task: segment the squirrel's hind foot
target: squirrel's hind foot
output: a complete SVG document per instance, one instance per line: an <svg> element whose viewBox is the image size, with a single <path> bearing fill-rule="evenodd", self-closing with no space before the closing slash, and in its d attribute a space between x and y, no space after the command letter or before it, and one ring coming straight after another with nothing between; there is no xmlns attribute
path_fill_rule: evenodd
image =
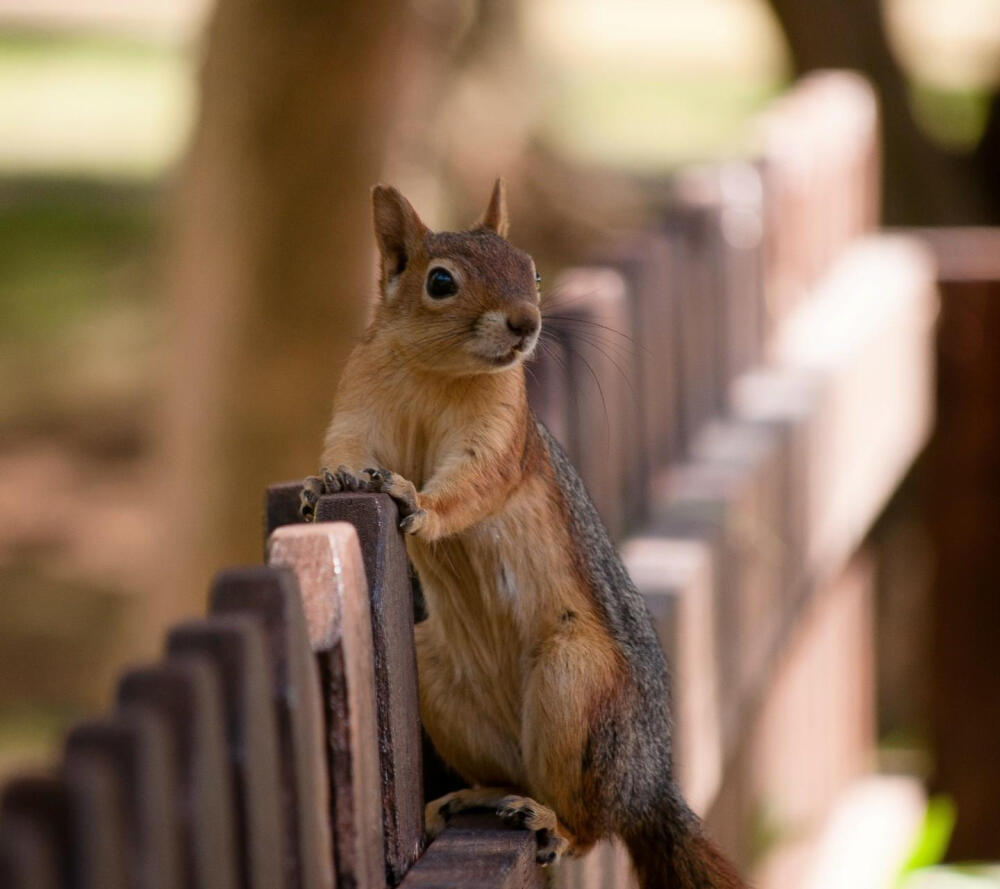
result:
<svg viewBox="0 0 1000 889"><path fill-rule="evenodd" d="M528 797L512 795L499 801L497 813L504 822L512 826L534 831L537 843L536 861L543 865L556 864L572 845L570 839L563 833L564 829L553 810Z"/></svg>
<svg viewBox="0 0 1000 889"><path fill-rule="evenodd" d="M469 788L451 793L428 804L425 810L425 827L428 839L433 839L444 830L448 818L461 812L473 809L494 809L499 817L510 827L534 831L537 844L536 861L544 866L557 863L564 854L571 851L573 841L553 810L528 797L516 795L503 788Z"/></svg>

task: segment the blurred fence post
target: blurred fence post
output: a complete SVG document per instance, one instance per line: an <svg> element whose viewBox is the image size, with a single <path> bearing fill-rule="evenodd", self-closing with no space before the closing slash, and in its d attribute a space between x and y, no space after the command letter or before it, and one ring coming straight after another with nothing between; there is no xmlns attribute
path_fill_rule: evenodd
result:
<svg viewBox="0 0 1000 889"><path fill-rule="evenodd" d="M1000 834L1000 670L1000 493L1000 309L1000 229L914 231L928 242L938 261L941 296L941 318L937 343L939 416L929 455L928 513L936 557L930 617L930 718L935 770L932 786L954 798L958 818L949 854L951 860L996 859Z"/></svg>

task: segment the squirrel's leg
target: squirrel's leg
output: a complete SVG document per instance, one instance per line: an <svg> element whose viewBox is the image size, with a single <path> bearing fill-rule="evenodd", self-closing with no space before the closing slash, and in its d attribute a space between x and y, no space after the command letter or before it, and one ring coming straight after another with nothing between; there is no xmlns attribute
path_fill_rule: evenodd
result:
<svg viewBox="0 0 1000 889"><path fill-rule="evenodd" d="M554 811L532 799L518 794L509 788L497 787L475 787L452 792L426 805L425 812L425 824L428 837L433 839L445 828L447 819L463 811L478 809L493 809L502 820L513 827L535 831L538 846L536 860L543 864L555 863L573 844L573 839L566 828L560 824Z"/></svg>
<svg viewBox="0 0 1000 889"><path fill-rule="evenodd" d="M502 495L506 488L502 481L489 478L489 472L474 476L473 481L468 477L473 474L468 468L444 476L436 475L421 492L412 483L398 474L385 469L371 467L364 470L372 481L372 490L388 493L399 505L401 518L400 527L406 533L431 541L462 531L496 508L495 498ZM485 497L481 491L489 491Z"/></svg>
<svg viewBox="0 0 1000 889"><path fill-rule="evenodd" d="M595 715L613 710L615 698L624 682L620 675L621 665L606 637L594 623L576 612L567 609L561 616L561 625L540 647L525 688L521 744L529 792L551 805L573 840L567 854L581 855L608 832L608 813L602 810L602 788L605 776L600 773L602 764L593 762L592 721Z"/></svg>

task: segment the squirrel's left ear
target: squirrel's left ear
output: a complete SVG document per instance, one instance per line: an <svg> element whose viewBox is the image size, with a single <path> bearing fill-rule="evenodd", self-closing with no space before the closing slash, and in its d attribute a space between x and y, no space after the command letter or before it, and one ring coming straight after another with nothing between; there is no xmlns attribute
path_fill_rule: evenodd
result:
<svg viewBox="0 0 1000 889"><path fill-rule="evenodd" d="M505 180L501 177L496 180L489 204L477 227L493 231L502 237L506 237L509 227L506 198Z"/></svg>

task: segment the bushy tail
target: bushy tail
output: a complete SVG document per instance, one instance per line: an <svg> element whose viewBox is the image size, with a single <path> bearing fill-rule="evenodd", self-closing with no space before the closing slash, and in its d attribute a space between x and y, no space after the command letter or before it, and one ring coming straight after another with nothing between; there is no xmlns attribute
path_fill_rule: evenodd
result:
<svg viewBox="0 0 1000 889"><path fill-rule="evenodd" d="M746 885L732 865L705 834L702 825L682 801L672 800L623 833L623 838L631 856L641 889L747 889Z"/></svg>

